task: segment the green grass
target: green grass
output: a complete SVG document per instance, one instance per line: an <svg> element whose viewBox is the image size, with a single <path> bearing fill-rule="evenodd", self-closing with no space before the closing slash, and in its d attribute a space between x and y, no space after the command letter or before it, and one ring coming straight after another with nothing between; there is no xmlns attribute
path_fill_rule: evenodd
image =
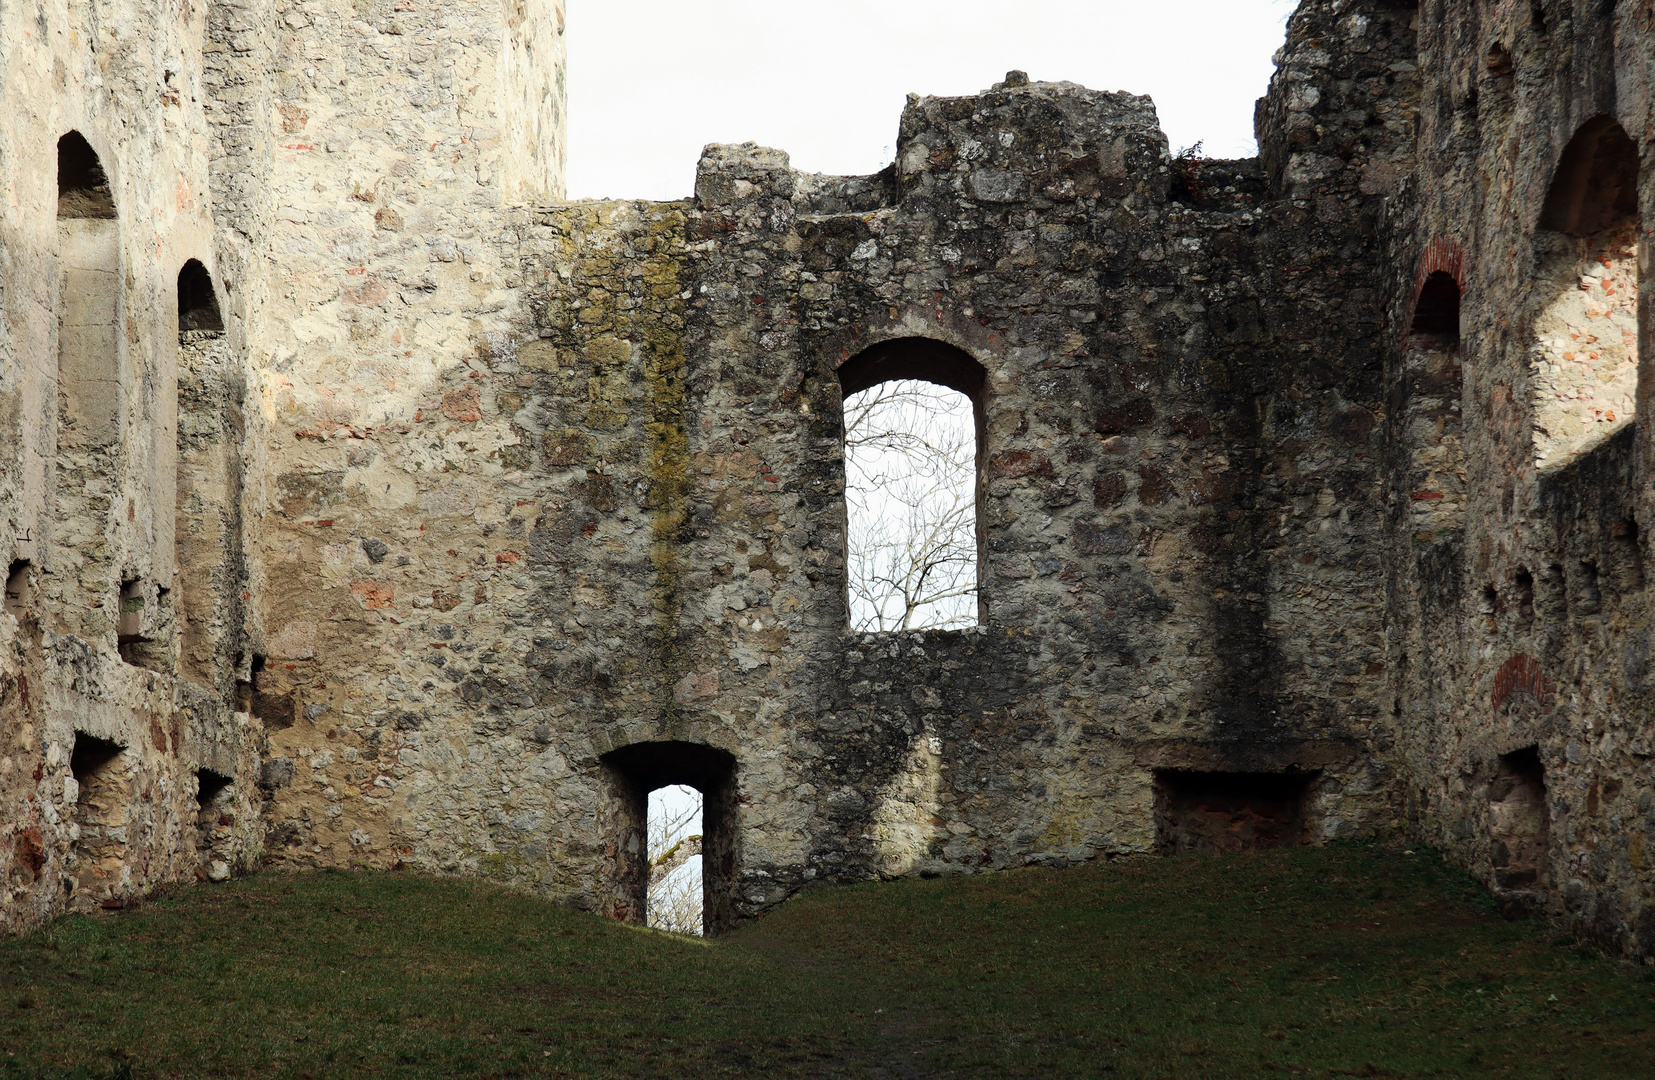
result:
<svg viewBox="0 0 1655 1080"><path fill-rule="evenodd" d="M1655 1077L1655 983L1540 924L1502 922L1474 882L1428 855L1346 844L1291 852L1131 861L1101 867L820 889L711 944L626 927L478 883L395 874L270 875L202 888L113 917L63 919L41 934L0 943L0 1077L654 1076L877 1077L1548 1077Z"/></svg>

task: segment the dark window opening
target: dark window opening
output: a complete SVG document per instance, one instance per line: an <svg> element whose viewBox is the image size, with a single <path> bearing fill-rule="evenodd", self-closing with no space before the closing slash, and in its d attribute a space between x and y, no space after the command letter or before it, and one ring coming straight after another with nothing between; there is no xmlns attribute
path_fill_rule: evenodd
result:
<svg viewBox="0 0 1655 1080"><path fill-rule="evenodd" d="M1480 609L1481 613L1488 616L1496 615L1500 609L1499 594L1497 589L1492 583L1483 587Z"/></svg>
<svg viewBox="0 0 1655 1080"><path fill-rule="evenodd" d="M1506 78L1514 75L1515 65L1510 51L1502 42L1495 42L1490 48L1486 58L1486 66L1491 75L1501 78Z"/></svg>
<svg viewBox="0 0 1655 1080"><path fill-rule="evenodd" d="M1531 0L1530 8L1531 22L1532 29L1542 35L1547 33L1549 28L1543 0Z"/></svg>
<svg viewBox="0 0 1655 1080"><path fill-rule="evenodd" d="M250 691L247 711L260 720L267 730L282 730L292 727L297 718L297 695L283 677L283 671L269 668L264 656L255 654L250 665Z"/></svg>
<svg viewBox="0 0 1655 1080"><path fill-rule="evenodd" d="M72 130L61 137L58 143L58 195L57 214L58 218L115 218L116 210L108 178L96 153L84 137Z"/></svg>
<svg viewBox="0 0 1655 1080"><path fill-rule="evenodd" d="M1534 578L1526 568L1519 568L1514 574L1514 582L1518 596L1518 615L1521 622L1526 625L1532 621L1535 609L1535 597Z"/></svg>
<svg viewBox="0 0 1655 1080"><path fill-rule="evenodd" d="M1202 851L1230 851L1303 845L1309 841L1306 803L1314 773L1239 773L1162 770L1155 774L1157 846L1162 854L1180 854Z"/></svg>
<svg viewBox="0 0 1655 1080"><path fill-rule="evenodd" d="M1440 347L1448 347L1459 343L1461 330L1461 290L1452 275L1443 271L1435 271L1427 277L1417 299L1411 330L1414 334L1428 339L1428 343Z"/></svg>
<svg viewBox="0 0 1655 1080"><path fill-rule="evenodd" d="M607 915L636 924L650 924L649 900L652 865L649 822L650 794L666 788L687 787L701 794L701 912L703 933L714 934L731 927L735 919L736 826L738 813L735 758L727 752L701 744L672 741L634 744L611 752L601 757L610 789L603 827L612 840L609 895L604 904Z"/></svg>
<svg viewBox="0 0 1655 1080"><path fill-rule="evenodd" d="M181 334L193 331L222 332L224 327L212 278L202 263L194 259L189 259L178 274L177 289L179 328Z"/></svg>
<svg viewBox="0 0 1655 1080"><path fill-rule="evenodd" d="M850 626L862 631L891 631L974 626L985 619L980 587L983 545L984 369L965 351L931 339L911 338L876 344L839 368L844 418L847 604Z"/></svg>
<svg viewBox="0 0 1655 1080"><path fill-rule="evenodd" d="M1536 747L1529 747L1501 756L1498 761L1496 775L1489 788L1490 859L1495 888L1499 890L1542 890L1549 887L1549 814L1544 769Z"/></svg>
<svg viewBox="0 0 1655 1080"><path fill-rule="evenodd" d="M102 902L119 902L114 891L119 888L126 850L127 811L130 789L123 747L115 741L77 732L70 760L70 772L77 786L73 821L79 830L68 861L68 887L72 898L81 898L83 908Z"/></svg>
<svg viewBox="0 0 1655 1080"><path fill-rule="evenodd" d="M26 559L11 562L4 588L4 611L21 623L28 612L33 571L32 563Z"/></svg>

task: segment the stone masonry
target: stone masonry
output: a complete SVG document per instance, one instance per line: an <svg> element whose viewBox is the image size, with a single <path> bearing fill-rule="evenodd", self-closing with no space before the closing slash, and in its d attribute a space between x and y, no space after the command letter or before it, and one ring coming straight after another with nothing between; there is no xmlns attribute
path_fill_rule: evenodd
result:
<svg viewBox="0 0 1655 1080"><path fill-rule="evenodd" d="M818 882L1075 863L1127 854L1393 836L1432 842L1481 876L1512 910L1545 912L1629 956L1655 955L1655 824L1646 538L1655 527L1647 396L1649 220L1655 220L1655 5L1593 0L1305 0L1257 112L1259 159L1173 158L1148 99L1010 75L975 98L909 98L892 167L867 178L806 175L766 147L708 146L692 197L676 203L562 202L563 40L560 2L221 0L177 9L130 1L0 12L0 164L0 511L11 552L0 640L0 925L19 932L65 911L118 906L163 882L226 876L259 865L409 867L486 876L618 918L643 918L642 800L654 786L689 782L707 794L706 911L716 930ZM967 392L978 410L979 627L912 635L847 630L842 400L849 391L911 376Z"/></svg>

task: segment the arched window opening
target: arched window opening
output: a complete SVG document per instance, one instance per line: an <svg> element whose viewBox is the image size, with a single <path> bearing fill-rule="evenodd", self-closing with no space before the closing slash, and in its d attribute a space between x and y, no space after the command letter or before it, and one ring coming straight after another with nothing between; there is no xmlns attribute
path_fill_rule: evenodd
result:
<svg viewBox="0 0 1655 1080"><path fill-rule="evenodd" d="M1460 337L1461 303L1461 290L1451 274L1444 271L1435 271L1428 276L1417 299L1414 318L1411 329L1416 338L1426 338L1426 343L1440 347L1457 345Z"/></svg>
<svg viewBox="0 0 1655 1080"><path fill-rule="evenodd" d="M106 489L116 470L113 456L101 451L118 441L120 410L120 327L121 295L117 223L108 180L95 152L81 135L71 131L58 141L58 237L60 268L58 308L59 350L59 444L69 476L59 476L60 499ZM85 499L85 505L61 507L62 520L89 519L101 527L108 510L99 499Z"/></svg>
<svg viewBox="0 0 1655 1080"><path fill-rule="evenodd" d="M602 826L612 846L611 891L605 911L615 918L683 933L716 933L731 926L735 917L738 799L735 757L724 751L698 743L668 741L633 744L610 752L601 759L610 791Z"/></svg>
<svg viewBox="0 0 1655 1080"><path fill-rule="evenodd" d="M649 793L647 815L648 826L649 882L646 910L647 924L651 927L675 933L698 935L703 933L703 900L702 843L703 795L689 785L669 785Z"/></svg>
<svg viewBox="0 0 1655 1080"><path fill-rule="evenodd" d="M895 631L969 627L981 623L981 482L984 369L962 350L927 339L903 339L871 348L845 364L839 371L844 407L847 531L847 584L850 627L860 631Z"/></svg>
<svg viewBox="0 0 1655 1080"><path fill-rule="evenodd" d="M1452 273L1438 269L1427 276L1418 294L1403 356L1396 418L1408 452L1408 479L1410 530L1416 534L1451 529L1463 511L1467 478L1462 432L1463 366L1460 352L1461 290Z"/></svg>
<svg viewBox="0 0 1655 1080"><path fill-rule="evenodd" d="M111 219L116 217L116 209L108 178L96 153L84 137L72 130L61 137L58 146L58 218Z"/></svg>
<svg viewBox="0 0 1655 1080"><path fill-rule="evenodd" d="M1565 148L1540 216L1536 240L1536 310L1530 393L1536 466L1548 470L1566 465L1629 423L1633 418L1637 376L1637 251L1639 224L1636 187L1639 165L1637 147L1613 118L1602 115L1584 124Z"/></svg>
<svg viewBox="0 0 1655 1080"><path fill-rule="evenodd" d="M196 331L222 333L224 327L216 294L211 276L202 263L193 258L185 263L178 276L177 289L179 328L181 335Z"/></svg>

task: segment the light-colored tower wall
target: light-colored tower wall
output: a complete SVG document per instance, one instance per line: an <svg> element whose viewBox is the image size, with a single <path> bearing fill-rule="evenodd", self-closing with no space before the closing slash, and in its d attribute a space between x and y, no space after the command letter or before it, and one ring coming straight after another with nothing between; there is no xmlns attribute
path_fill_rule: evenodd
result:
<svg viewBox="0 0 1655 1080"><path fill-rule="evenodd" d="M202 56L210 12L202 3L71 4L50 2L0 11L0 177L0 553L9 581L0 630L0 858L9 886L0 896L0 928L21 928L69 907L90 907L206 870L196 798L199 771L206 768L236 779L221 795L209 833L218 830L219 852L233 860L251 846L253 751L229 701L209 702L176 679L178 624L188 615L178 604L176 505L177 382L180 354L176 283L181 266L192 257L218 275L208 177L213 145ZM107 181L106 204L93 210L59 203L59 140L72 130L84 137Z"/></svg>

